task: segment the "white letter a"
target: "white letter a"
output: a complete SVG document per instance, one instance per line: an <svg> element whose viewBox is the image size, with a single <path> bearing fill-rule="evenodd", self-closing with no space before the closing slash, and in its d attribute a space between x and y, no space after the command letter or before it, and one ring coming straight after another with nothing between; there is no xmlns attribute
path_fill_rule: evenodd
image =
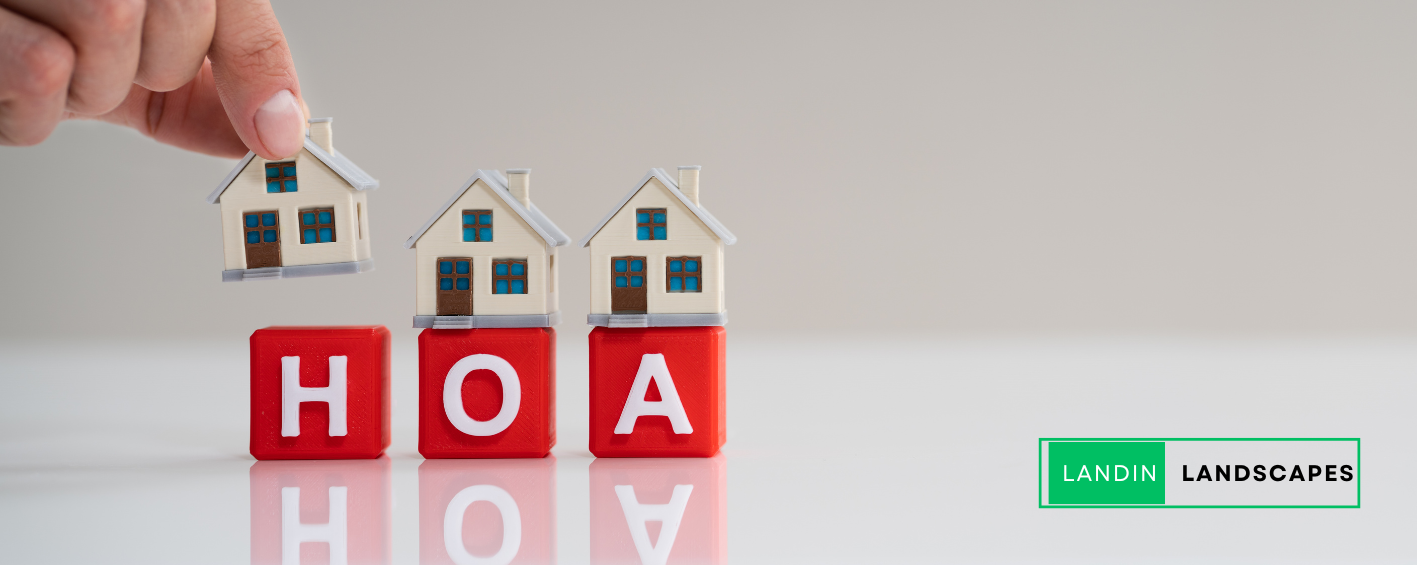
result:
<svg viewBox="0 0 1417 565"><path fill-rule="evenodd" d="M662 354L644 354L637 374L619 420L614 430L614 434L629 434L633 432L637 419L641 416L668 416L675 434L689 434L693 431L677 392L673 381ZM654 380L661 394L662 401L645 401L650 381Z"/></svg>

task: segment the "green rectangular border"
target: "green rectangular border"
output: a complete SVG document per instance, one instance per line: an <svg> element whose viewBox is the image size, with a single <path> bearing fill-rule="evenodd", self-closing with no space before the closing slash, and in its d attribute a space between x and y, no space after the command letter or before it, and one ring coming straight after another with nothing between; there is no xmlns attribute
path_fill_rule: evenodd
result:
<svg viewBox="0 0 1417 565"><path fill-rule="evenodd" d="M1361 508L1361 438L1063 438L1038 438L1038 508L1043 509L1070 508L1137 508L1142 509L1165 508L1341 508ZM1164 442L1175 441L1351 441L1357 443L1357 458L1355 472L1358 480L1357 489L1357 504L1353 505L1044 505L1042 498L1042 444L1046 441L1160 441Z"/></svg>

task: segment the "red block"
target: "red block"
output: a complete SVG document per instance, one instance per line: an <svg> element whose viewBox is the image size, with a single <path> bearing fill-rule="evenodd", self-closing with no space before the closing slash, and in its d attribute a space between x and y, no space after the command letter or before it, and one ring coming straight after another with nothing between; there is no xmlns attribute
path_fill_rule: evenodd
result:
<svg viewBox="0 0 1417 565"><path fill-rule="evenodd" d="M613 328L595 327L589 335L590 349L590 451L598 457L708 457L716 454L726 440L725 375L726 331L720 326L702 327Z"/></svg>
<svg viewBox="0 0 1417 565"><path fill-rule="evenodd" d="M555 444L555 331L550 328L496 328L458 330L426 329L419 335L419 452L427 459L454 458L537 458L546 456Z"/></svg>
<svg viewBox="0 0 1417 565"><path fill-rule="evenodd" d="M453 565L467 563L536 564L556 562L555 507L555 457L537 459L467 460L426 460L419 466L419 562L423 565Z"/></svg>
<svg viewBox="0 0 1417 565"><path fill-rule="evenodd" d="M251 392L250 453L259 460L286 459L372 459L380 456L390 443L390 333L382 326L349 326L345 327L270 327L255 331L250 338Z"/></svg>
<svg viewBox="0 0 1417 565"><path fill-rule="evenodd" d="M386 564L391 562L391 468L389 458L369 460L329 461L258 461L250 468L251 564L258 565L298 563L302 565L347 564Z"/></svg>
<svg viewBox="0 0 1417 565"><path fill-rule="evenodd" d="M704 459L598 459L590 464L590 562L599 564L682 563L725 563L727 550L726 521L726 463L722 455Z"/></svg>

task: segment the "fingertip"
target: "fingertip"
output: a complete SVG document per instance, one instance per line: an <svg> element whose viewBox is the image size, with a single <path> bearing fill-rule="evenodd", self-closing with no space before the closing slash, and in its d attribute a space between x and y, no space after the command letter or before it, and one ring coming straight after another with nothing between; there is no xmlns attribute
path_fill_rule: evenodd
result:
<svg viewBox="0 0 1417 565"><path fill-rule="evenodd" d="M304 138L305 122L304 113L297 98L288 90L280 90L259 106L254 116L254 125L261 147L252 149L266 159L281 159L295 154L302 148Z"/></svg>

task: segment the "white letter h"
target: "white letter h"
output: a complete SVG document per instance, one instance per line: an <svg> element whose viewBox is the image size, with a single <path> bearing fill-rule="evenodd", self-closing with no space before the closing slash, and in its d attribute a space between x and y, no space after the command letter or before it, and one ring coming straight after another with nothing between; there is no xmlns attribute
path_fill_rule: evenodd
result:
<svg viewBox="0 0 1417 565"><path fill-rule="evenodd" d="M299 386L300 376L300 356L287 356L282 358L282 421L281 436L286 437L295 437L300 434L299 415L299 405L303 402L326 402L329 406L329 436L345 436L347 432L346 418L347 396L347 356L329 356L329 387L303 387Z"/></svg>

